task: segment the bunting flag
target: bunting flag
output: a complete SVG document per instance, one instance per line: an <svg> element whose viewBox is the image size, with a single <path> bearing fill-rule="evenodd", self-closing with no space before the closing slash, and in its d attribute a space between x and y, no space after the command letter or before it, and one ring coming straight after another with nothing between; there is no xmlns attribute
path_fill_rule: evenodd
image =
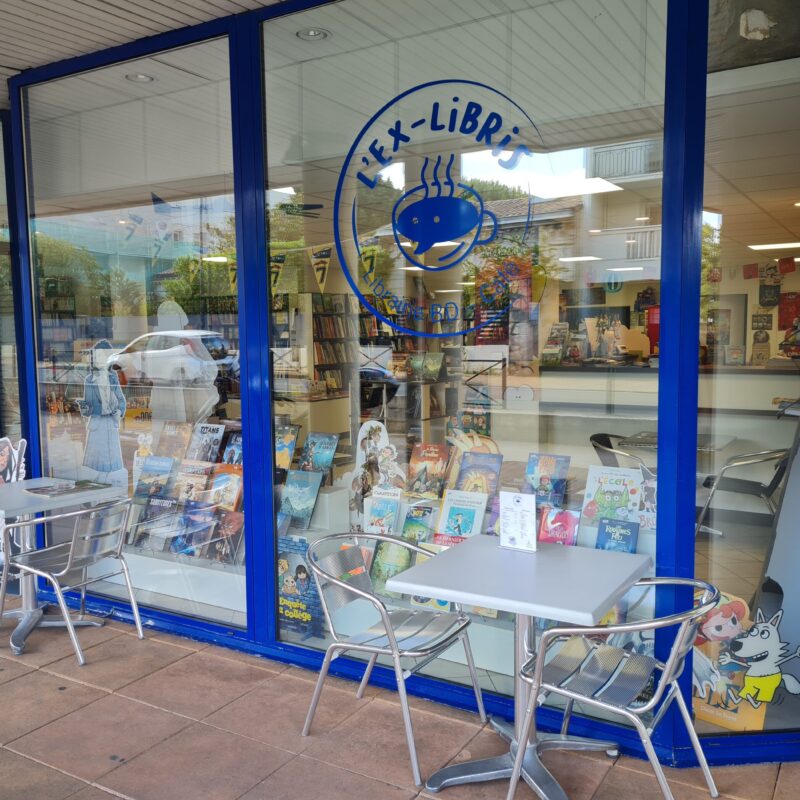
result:
<svg viewBox="0 0 800 800"><path fill-rule="evenodd" d="M794 272L796 269L796 263L794 257L787 257L779 259L778 264L778 269L781 275L782 275Z"/></svg>
<svg viewBox="0 0 800 800"><path fill-rule="evenodd" d="M756 263L749 264L743 265L743 278L748 279L755 279L759 277L759 265Z"/></svg>
<svg viewBox="0 0 800 800"><path fill-rule="evenodd" d="M321 293L324 293L327 278L330 265L332 250L332 245L327 245L323 247L316 247L308 248L308 252L312 267Z"/></svg>
<svg viewBox="0 0 800 800"><path fill-rule="evenodd" d="M270 253L269 262L270 286L273 292L278 288L283 267L285 263L286 255L285 253Z"/></svg>

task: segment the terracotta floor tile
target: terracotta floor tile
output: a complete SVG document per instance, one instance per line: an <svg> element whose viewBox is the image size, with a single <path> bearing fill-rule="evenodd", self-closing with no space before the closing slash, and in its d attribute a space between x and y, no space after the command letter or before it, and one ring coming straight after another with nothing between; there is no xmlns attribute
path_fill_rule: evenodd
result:
<svg viewBox="0 0 800 800"><path fill-rule="evenodd" d="M413 712L415 710L444 716L470 724L479 725L481 724L477 711L468 711L414 696L408 695L409 705ZM382 700L399 705L400 701L397 690L379 689L377 695Z"/></svg>
<svg viewBox="0 0 800 800"><path fill-rule="evenodd" d="M335 688L326 686L323 691L312 730L312 736L302 737L301 732L312 693L311 683L283 674L273 676L260 686L205 719L208 724L257 739L268 744L296 753L304 751L313 740L313 735L323 735L329 732L345 719L370 702L366 699L359 701L353 693L345 693Z"/></svg>
<svg viewBox="0 0 800 800"><path fill-rule="evenodd" d="M395 785L414 788L402 717L398 705L375 698L332 730L326 730L321 725L312 733L306 755ZM479 727L437 715L412 712L412 721L423 778L449 761L477 734ZM381 753L381 758L364 757L369 753Z"/></svg>
<svg viewBox="0 0 800 800"><path fill-rule="evenodd" d="M76 779L7 750L0 750L0 796L5 800L62 800L73 795L84 784Z"/></svg>
<svg viewBox="0 0 800 800"><path fill-rule="evenodd" d="M648 775L636 770L627 769L617 764L608 771L605 778L591 800L663 800L663 795L656 779L652 773ZM675 800L709 800L710 796L706 787L698 788L667 778Z"/></svg>
<svg viewBox="0 0 800 800"><path fill-rule="evenodd" d="M193 653L121 689L120 694L196 719L201 719L229 703L272 677L271 673L240 662L220 658L208 651Z"/></svg>
<svg viewBox="0 0 800 800"><path fill-rule="evenodd" d="M73 795L69 795L69 800L113 800L119 797L93 786L87 786L86 788Z"/></svg>
<svg viewBox="0 0 800 800"><path fill-rule="evenodd" d="M26 664L19 661L15 661L8 659L0 659L0 685L19 677L32 671L34 668Z"/></svg>
<svg viewBox="0 0 800 800"><path fill-rule="evenodd" d="M326 679L325 688L332 687L354 696L359 686L359 681L352 680L329 675ZM307 682L313 684L317 681L318 675L318 670L307 669L291 665L287 667L284 674ZM364 698L376 697L385 692L390 693L390 690L386 690L373 684L368 684L364 693Z"/></svg>
<svg viewBox="0 0 800 800"><path fill-rule="evenodd" d="M755 765L712 767L712 776L721 795L739 800L772 800L778 774L778 764L753 764ZM681 783L707 791L705 780L699 767L678 769L665 767L665 773L670 784ZM653 776L652 769L647 761L623 756L617 762L619 767Z"/></svg>
<svg viewBox="0 0 800 800"><path fill-rule="evenodd" d="M299 798L315 798L327 800L411 800L416 797L416 791L400 788L302 756L298 756L283 766L243 796L240 800L299 800Z"/></svg>
<svg viewBox="0 0 800 800"><path fill-rule="evenodd" d="M114 695L110 695L14 741L9 747L13 750L90 781L94 780L180 730L190 723L184 718Z"/></svg>
<svg viewBox="0 0 800 800"><path fill-rule="evenodd" d="M263 657L227 648L210 645L208 648L210 652L217 656L262 669L274 673L279 673L284 672L287 668L286 664Z"/></svg>
<svg viewBox="0 0 800 800"><path fill-rule="evenodd" d="M774 795L774 800L796 800L800 793L800 763L792 763L790 764L782 764L779 771L777 783Z"/></svg>
<svg viewBox="0 0 800 800"><path fill-rule="evenodd" d="M73 657L68 657L47 666L47 671L109 690L115 690L155 672L169 664L190 655L191 651L149 639L141 640L133 636L119 635L114 638L85 651L86 664L81 667Z"/></svg>
<svg viewBox="0 0 800 800"><path fill-rule="evenodd" d="M0 642L0 658L13 660L31 667L41 667L65 658L70 657L77 663L72 645L67 631L63 628L36 628L27 639L24 653L20 656L15 656L9 648L5 637ZM100 627L85 627L77 629L78 638L84 652L93 646L120 636L120 631L107 625ZM11 630L7 626L6 631Z"/></svg>
<svg viewBox="0 0 800 800"><path fill-rule="evenodd" d="M140 800L235 800L289 760L293 755L255 741L203 725L196 724L165 741L107 775L100 781L100 785ZM312 797L303 790L295 793L295 798Z"/></svg>
<svg viewBox="0 0 800 800"><path fill-rule="evenodd" d="M34 671L0 686L0 743L7 743L54 721L105 696L103 691L38 671Z"/></svg>

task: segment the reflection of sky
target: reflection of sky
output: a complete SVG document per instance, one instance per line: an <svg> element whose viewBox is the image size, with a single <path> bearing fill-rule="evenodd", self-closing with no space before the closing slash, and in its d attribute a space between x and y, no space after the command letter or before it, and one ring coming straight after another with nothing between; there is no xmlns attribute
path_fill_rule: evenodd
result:
<svg viewBox="0 0 800 800"><path fill-rule="evenodd" d="M704 210L702 214L702 222L709 225L714 229L718 231L721 229L722 221L722 214Z"/></svg>
<svg viewBox="0 0 800 800"><path fill-rule="evenodd" d="M534 153L520 160L515 170L507 170L498 165L499 158L507 158L511 153L505 152L496 158L490 150L461 154L462 176L469 179L495 180L510 187L519 187L527 192L529 185L535 194L536 184L543 179L550 180L554 177L586 178L586 150L581 148L550 153Z"/></svg>

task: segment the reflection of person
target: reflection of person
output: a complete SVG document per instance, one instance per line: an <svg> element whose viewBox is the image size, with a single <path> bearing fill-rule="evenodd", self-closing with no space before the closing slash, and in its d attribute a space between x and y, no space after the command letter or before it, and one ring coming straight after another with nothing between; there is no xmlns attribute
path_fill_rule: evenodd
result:
<svg viewBox="0 0 800 800"><path fill-rule="evenodd" d="M87 427L87 437L83 465L102 473L114 472L123 468L119 431L120 421L125 412L126 402L116 374L104 366L98 367L94 366L84 383L84 396L78 403L82 415L88 418ZM100 347L95 351L99 355Z"/></svg>

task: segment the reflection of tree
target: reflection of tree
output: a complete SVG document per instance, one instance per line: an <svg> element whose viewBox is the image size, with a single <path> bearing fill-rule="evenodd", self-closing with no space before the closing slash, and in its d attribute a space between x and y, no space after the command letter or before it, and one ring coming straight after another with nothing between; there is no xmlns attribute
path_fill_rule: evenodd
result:
<svg viewBox="0 0 800 800"><path fill-rule="evenodd" d="M184 256L175 260L172 271L175 277L165 281L163 287L167 297L177 302L187 314L200 314L209 310L208 305L209 298L230 297L234 295L230 277L229 263L207 262L194 257Z"/></svg>
<svg viewBox="0 0 800 800"><path fill-rule="evenodd" d="M471 187L474 191L478 193L484 202L498 200L524 198L528 198L528 192L520 187L510 187L496 180L476 179L464 179L461 182Z"/></svg>
<svg viewBox="0 0 800 800"><path fill-rule="evenodd" d="M701 280L700 317L701 325L707 324L710 320L712 312L718 307L719 281L711 280L713 272L718 274L720 258L720 229L715 227L708 223L703 223L702 227L701 250Z"/></svg>
<svg viewBox="0 0 800 800"><path fill-rule="evenodd" d="M143 297L143 290L140 282L129 278L121 268L114 268L108 277L109 285L109 294L112 300L114 313L120 315L137 315L141 313L141 305Z"/></svg>

